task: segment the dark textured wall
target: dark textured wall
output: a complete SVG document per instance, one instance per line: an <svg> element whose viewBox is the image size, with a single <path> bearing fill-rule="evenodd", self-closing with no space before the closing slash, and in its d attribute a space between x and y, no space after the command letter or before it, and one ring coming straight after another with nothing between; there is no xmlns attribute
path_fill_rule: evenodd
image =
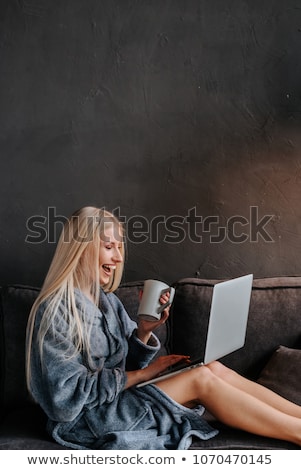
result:
<svg viewBox="0 0 301 470"><path fill-rule="evenodd" d="M301 140L300 136L301 88L301 9L298 1L264 0L172 0L2 0L0 7L0 94L1 190L0 225L0 284L14 282L40 285L47 269L61 225L61 220L80 206L91 204L114 209L127 221L130 236L125 281L153 277L171 281L188 276L220 278L253 272L256 277L300 274L301 252L301 184Z"/></svg>

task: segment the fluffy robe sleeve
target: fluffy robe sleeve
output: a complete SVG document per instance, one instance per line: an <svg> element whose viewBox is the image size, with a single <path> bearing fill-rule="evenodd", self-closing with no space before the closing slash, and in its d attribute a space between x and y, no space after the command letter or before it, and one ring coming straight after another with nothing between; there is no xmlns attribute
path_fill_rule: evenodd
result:
<svg viewBox="0 0 301 470"><path fill-rule="evenodd" d="M79 307L83 307L91 325L91 353L93 360L93 364L88 364L85 355L75 349L74 345L68 336L66 323L60 318L55 330L49 329L45 337L42 358L40 355L36 337L41 317L45 306L41 305L37 317L31 355L32 364L31 369L31 391L34 398L41 406L50 419L54 421L65 422L72 421L85 409L111 402L123 391L126 381L126 366L131 369L145 367L159 350L159 340L153 335L150 342L147 346L136 337L136 323L130 319L121 303L114 294L106 294L102 292L100 309L78 294L76 300Z"/></svg>

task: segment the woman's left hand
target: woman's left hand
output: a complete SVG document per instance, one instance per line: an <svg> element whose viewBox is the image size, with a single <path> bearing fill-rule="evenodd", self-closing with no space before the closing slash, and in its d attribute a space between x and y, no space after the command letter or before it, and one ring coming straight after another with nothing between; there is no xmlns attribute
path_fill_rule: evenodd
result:
<svg viewBox="0 0 301 470"><path fill-rule="evenodd" d="M160 319L155 321L144 320L144 319L139 318L138 321L138 327L137 334L138 338L146 344L148 341L151 335L152 331L156 329L158 327L166 322L169 316L170 307L172 306L168 305L163 311ZM169 299L170 294L167 292L160 297L160 302L162 305L167 303Z"/></svg>

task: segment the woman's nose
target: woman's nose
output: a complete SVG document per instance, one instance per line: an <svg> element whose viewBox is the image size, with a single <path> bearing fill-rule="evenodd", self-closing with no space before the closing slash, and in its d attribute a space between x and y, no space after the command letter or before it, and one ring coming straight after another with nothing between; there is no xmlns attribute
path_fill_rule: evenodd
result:
<svg viewBox="0 0 301 470"><path fill-rule="evenodd" d="M115 262L122 262L123 258L123 257L119 249L116 249L114 253L114 258Z"/></svg>

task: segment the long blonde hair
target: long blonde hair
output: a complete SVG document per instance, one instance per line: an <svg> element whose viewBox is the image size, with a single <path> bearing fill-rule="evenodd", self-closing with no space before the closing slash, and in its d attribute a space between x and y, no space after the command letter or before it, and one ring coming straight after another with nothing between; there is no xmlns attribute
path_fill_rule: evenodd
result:
<svg viewBox="0 0 301 470"><path fill-rule="evenodd" d="M105 210L94 207L84 207L73 214L65 224L49 269L41 290L31 310L28 321L27 330L26 363L26 374L28 387L30 387L31 352L36 315L40 305L45 302L45 306L37 337L39 345L40 355L42 356L44 338L47 332L51 328L55 329L54 324L58 314L63 315L69 330L69 336L78 351L84 351L89 361L90 357L89 350L89 330L84 323L85 315L81 315L76 306L74 289L89 289L96 305L98 305L100 292L99 285L99 251L100 241L104 235L104 230L107 223L113 224L118 236L122 236L121 253L124 260L123 227L117 218L111 213ZM122 277L124 261L117 264L108 284L102 288L107 292L112 292L119 286ZM63 302L66 308L59 309Z"/></svg>

